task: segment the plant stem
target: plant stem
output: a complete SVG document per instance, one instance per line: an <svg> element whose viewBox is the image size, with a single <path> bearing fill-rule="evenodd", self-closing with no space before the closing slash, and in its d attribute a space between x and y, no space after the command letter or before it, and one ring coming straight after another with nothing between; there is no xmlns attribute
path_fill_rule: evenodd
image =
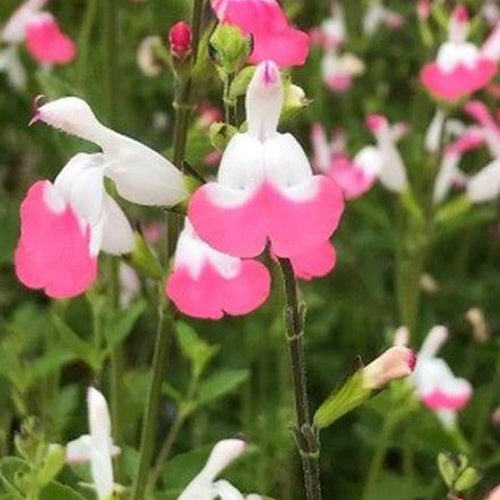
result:
<svg viewBox="0 0 500 500"><path fill-rule="evenodd" d="M163 283L160 282L158 288L158 316L156 338L154 351L151 381L146 406L141 438L139 465L133 495L133 500L144 500L148 485L148 478L156 441L157 421L162 391L162 384L165 372L169 339L175 327L171 318L166 318L168 312L166 307L167 303L163 288ZM192 94L192 79L191 75L186 79L177 82L174 104L175 112L173 163L181 170L185 158L185 154ZM194 0L191 22L193 41L193 66L196 61L200 37L202 16L204 0ZM167 216L168 230L168 239L167 260L173 255L179 228L178 219L173 215Z"/></svg>
<svg viewBox="0 0 500 500"><path fill-rule="evenodd" d="M374 492L376 485L383 463L386 452L389 444L389 440L397 421L392 410L386 416L380 433L377 442L374 455L373 456L368 473L362 496L362 500L371 500L374 496Z"/></svg>
<svg viewBox="0 0 500 500"><path fill-rule="evenodd" d="M319 462L320 453L319 440L317 431L312 425L310 417L307 387L303 340L304 334L304 313L303 308L299 302L297 285L292 265L289 259L280 258L279 263L282 273L286 298L285 312L286 332L290 358L297 422L294 432L296 441L302 461L306 494L307 500L318 500L322 499Z"/></svg>
<svg viewBox="0 0 500 500"><path fill-rule="evenodd" d="M105 41L105 92L108 122L112 128L118 124L118 103L120 98L118 57L119 51L118 0L105 0L103 16L103 34ZM121 446L123 442L122 418L123 414L123 401L122 397L124 393L123 378L124 365L123 348L119 344L111 355L111 372L110 376L111 396L111 410L113 434L117 445ZM109 265L109 283L110 305L113 310L119 309L119 295L120 291L119 274L119 263L117 258L111 257ZM119 466L118 468L118 480L120 477Z"/></svg>

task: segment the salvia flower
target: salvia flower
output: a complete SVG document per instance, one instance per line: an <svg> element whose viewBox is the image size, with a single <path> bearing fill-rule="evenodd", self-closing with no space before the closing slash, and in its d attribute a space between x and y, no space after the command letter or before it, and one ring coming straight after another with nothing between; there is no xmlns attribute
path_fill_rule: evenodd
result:
<svg viewBox="0 0 500 500"><path fill-rule="evenodd" d="M35 118L70 133L99 144L104 152L93 154L76 154L62 170L53 184L46 180L36 182L30 189L21 206L21 234L15 256L16 273L21 282L30 288L43 289L47 295L56 298L65 298L77 295L88 289L96 278L97 268L97 256L100 250L116 255L129 253L134 247L133 232L124 214L116 202L105 192L104 177L109 177L114 181L119 194L130 201L146 205L169 205L177 203L186 197L187 193L182 176L177 169L159 154L138 142L114 132L98 122L89 106L80 99L69 97L50 102L37 110Z"/></svg>
<svg viewBox="0 0 500 500"><path fill-rule="evenodd" d="M75 58L76 52L75 44L68 35L62 32L55 18L43 9L48 0L27 0L14 12L4 25L1 36L3 43L14 46L26 42L26 46L32 57L40 63L53 64L68 64Z"/></svg>
<svg viewBox="0 0 500 500"><path fill-rule="evenodd" d="M82 436L75 440L68 443L66 458L68 463L90 462L92 476L98 499L103 500L110 500L114 489L114 481L112 459L120 453L120 448L114 446L111 435L111 424L108 406L105 398L101 392L90 386L87 394L89 433Z"/></svg>
<svg viewBox="0 0 500 500"><path fill-rule="evenodd" d="M334 92L341 93L348 91L352 86L354 77L364 74L365 68L363 61L353 54L349 53L344 53L340 54L335 50L329 50L323 57L321 62L322 78L327 87Z"/></svg>
<svg viewBox="0 0 500 500"><path fill-rule="evenodd" d="M500 484L499 484L490 491L485 499L486 500L500 500Z"/></svg>
<svg viewBox="0 0 500 500"><path fill-rule="evenodd" d="M246 496L242 494L230 483L224 480L216 480L217 476L232 462L242 455L247 450L247 443L239 439L226 439L218 442L214 447L205 465L198 475L192 480L178 498L178 500L212 500L219 497L223 500L262 500L260 496L253 494Z"/></svg>
<svg viewBox="0 0 500 500"><path fill-rule="evenodd" d="M211 4L220 22L235 25L246 35L252 35L254 47L250 59L251 63L257 64L267 60L273 60L279 67L300 66L304 64L308 56L309 48L309 37L306 33L292 27L290 23L277 0L212 0Z"/></svg>
<svg viewBox="0 0 500 500"><path fill-rule="evenodd" d="M390 29L400 29L405 23L405 18L394 11L388 8L379 0L375 0L370 2L369 6L363 17L362 25L364 33L368 35L373 35L378 30L380 26L384 26Z"/></svg>
<svg viewBox="0 0 500 500"><path fill-rule="evenodd" d="M366 389L373 390L379 390L392 381L407 377L414 371L416 363L416 356L411 349L404 346L398 345L387 349L384 353L369 364L362 370L363 380L363 384Z"/></svg>
<svg viewBox="0 0 500 500"><path fill-rule="evenodd" d="M448 40L440 46L435 61L424 66L420 74L420 78L423 84L431 94L440 99L452 101L462 98L486 86L497 72L497 62L486 54L482 53L476 45L466 41L469 28L468 14L464 6L457 6L451 16L449 23Z"/></svg>
<svg viewBox="0 0 500 500"><path fill-rule="evenodd" d="M215 250L197 236L190 223L187 220L185 226L179 238L175 255L173 272L168 279L166 285L166 292L168 296L184 314L199 318L220 319L224 314L237 315L247 314L260 306L268 297L270 290L270 275L265 266L258 262L250 259L244 260L224 254Z"/></svg>
<svg viewBox="0 0 500 500"><path fill-rule="evenodd" d="M455 376L448 365L443 359L436 357L438 351L447 338L448 330L442 326L436 326L431 329L418 354L418 359L414 373L412 377L417 396L424 405L434 411L444 426L451 429L455 424L457 412L466 406L472 395L472 387L467 380Z"/></svg>
<svg viewBox="0 0 500 500"><path fill-rule="evenodd" d="M269 240L273 254L279 257L290 257L307 251L328 240L338 225L343 209L343 196L336 184L324 175L313 175L309 162L302 148L292 135L277 133L277 127L283 101L283 91L280 74L276 65L269 60L258 66L248 89L246 99L248 132L236 134L231 140L223 155L216 182L205 184L191 198L188 209L188 216L198 235L212 247L227 254L240 257L253 257L261 254Z"/></svg>
<svg viewBox="0 0 500 500"><path fill-rule="evenodd" d="M408 129L407 125L402 123L398 123L392 126L388 123L387 118L379 114L370 114L366 119L366 124L368 128L374 136L377 142L377 148L382 158L382 165L378 174L380 181L387 189L397 192L402 192L406 190L408 185L406 170L403 160L396 146L398 140L406 134Z"/></svg>
<svg viewBox="0 0 500 500"><path fill-rule="evenodd" d="M87 154L81 153L74 156L60 172L53 184L47 180L37 181L29 190L21 206L20 212L21 222L21 233L15 255L15 263L16 273L20 281L29 288L43 289L48 296L55 298L65 298L80 294L92 285L97 273L97 256L100 250L116 255L130 252L134 247L133 232L126 217L117 204L104 190L104 177L107 166L103 154Z"/></svg>
<svg viewBox="0 0 500 500"><path fill-rule="evenodd" d="M346 27L343 8L341 4L337 2L333 2L331 8L331 16L323 21L319 29L319 41L320 43L326 51L337 49L344 44L346 37Z"/></svg>
<svg viewBox="0 0 500 500"><path fill-rule="evenodd" d="M382 168L383 158L378 148L371 146L364 147L358 152L352 160L348 156L345 152L337 149L337 145L333 142L329 145L324 128L320 124L315 124L311 131L311 136L313 147L314 159L314 163L318 171L328 176L339 186L343 193L346 200L352 200L358 198L367 192L375 183Z"/></svg>

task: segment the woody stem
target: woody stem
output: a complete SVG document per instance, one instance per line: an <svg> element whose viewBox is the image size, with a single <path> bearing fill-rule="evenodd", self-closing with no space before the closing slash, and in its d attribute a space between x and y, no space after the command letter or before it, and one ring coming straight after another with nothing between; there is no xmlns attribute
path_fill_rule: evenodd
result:
<svg viewBox="0 0 500 500"><path fill-rule="evenodd" d="M293 268L289 259L280 257L279 262L282 274L285 292L285 325L290 361L297 422L294 431L295 439L301 456L305 487L307 500L321 500L322 496L321 492L320 471L319 462L320 454L319 439L317 431L311 423L307 387L304 346L303 342L304 336L304 308L299 302L297 285Z"/></svg>

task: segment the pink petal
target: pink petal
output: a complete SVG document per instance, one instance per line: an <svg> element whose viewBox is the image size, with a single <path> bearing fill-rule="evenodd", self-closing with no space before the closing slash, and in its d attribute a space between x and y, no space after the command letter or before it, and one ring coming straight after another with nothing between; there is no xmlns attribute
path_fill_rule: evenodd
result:
<svg viewBox="0 0 500 500"><path fill-rule="evenodd" d="M425 65L420 74L421 81L428 91L438 98L446 100L457 100L486 86L496 73L497 69L497 65L494 61L483 58L478 61L475 68L471 69L463 65L459 65L451 72L443 72L435 62Z"/></svg>
<svg viewBox="0 0 500 500"><path fill-rule="evenodd" d="M450 410L459 410L466 406L471 396L471 392L470 391L455 395L447 394L438 389L437 389L428 395L422 397L422 402L428 407L434 410L441 410L445 409Z"/></svg>
<svg viewBox="0 0 500 500"><path fill-rule="evenodd" d="M15 266L18 279L28 288L43 289L48 296L55 298L65 298L78 295L90 287L95 279L97 271L96 257L90 255L89 247L90 239L89 227L83 232L76 215L70 206L65 204L57 210L47 202L47 198L53 188L49 181L39 181L31 187L21 206L21 235L15 255Z"/></svg>
<svg viewBox="0 0 500 500"><path fill-rule="evenodd" d="M267 60L272 60L280 67L303 65L307 58L309 50L309 36L305 33L291 27L285 14L276 0L212 0L212 5L220 21L229 23L238 26L244 34L252 34L254 39L254 50L249 60L254 64Z"/></svg>
<svg viewBox="0 0 500 500"><path fill-rule="evenodd" d="M65 65L73 61L76 53L75 45L71 38L62 32L56 20L50 15L43 15L35 18L28 24L26 34L26 41L27 47L32 56L38 61L42 63Z"/></svg>
<svg viewBox="0 0 500 500"><path fill-rule="evenodd" d="M337 256L335 248L329 241L325 241L316 247L312 248L305 252L290 257L291 261L296 277L305 280L310 280L314 278L324 277L332 271L336 264Z"/></svg>
<svg viewBox="0 0 500 500"><path fill-rule="evenodd" d="M330 237L338 225L343 209L343 199L341 191L327 176L317 175L312 177L308 181L292 187L279 189L267 183L263 184L256 192L246 199L237 190L215 183L210 183L203 186L192 196L188 209L188 216L199 236L211 246L221 252L240 257L253 257L259 255L264 249L268 238L271 242L272 250L278 257L286 257L296 255L325 241ZM233 199L243 197L243 202L235 206L225 206L217 201L223 199Z"/></svg>
<svg viewBox="0 0 500 500"><path fill-rule="evenodd" d="M184 314L194 317L214 320L222 318L225 313L236 316L247 314L256 309L264 303L270 293L270 276L268 271L261 263L251 260L244 260L237 275L231 278L225 278L218 273L216 268L207 262L203 266L200 275L194 279L186 266L182 266L175 270L167 281L165 290L167 295Z"/></svg>
<svg viewBox="0 0 500 500"><path fill-rule="evenodd" d="M352 162L345 156L338 155L335 159L331 168L328 173L328 175L341 189L346 199L350 200L358 198L368 191L373 185L377 176L366 174L361 167Z"/></svg>

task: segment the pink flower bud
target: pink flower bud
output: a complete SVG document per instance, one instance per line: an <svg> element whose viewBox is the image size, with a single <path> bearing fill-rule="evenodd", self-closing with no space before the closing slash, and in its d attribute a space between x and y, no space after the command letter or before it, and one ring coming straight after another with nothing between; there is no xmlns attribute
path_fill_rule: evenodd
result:
<svg viewBox="0 0 500 500"><path fill-rule="evenodd" d="M385 351L383 354L363 369L363 377L364 387L371 390L376 390L381 388L393 380L400 379L409 376L414 370L416 363L416 356L412 350L406 347L400 346L394 346Z"/></svg>
<svg viewBox="0 0 500 500"><path fill-rule="evenodd" d="M170 52L175 59L182 61L186 60L190 56L192 49L192 32L190 26L181 20L170 28L169 35Z"/></svg>
<svg viewBox="0 0 500 500"><path fill-rule="evenodd" d="M430 12L430 1L428 0L419 0L417 4L417 15L420 20L427 20L429 16Z"/></svg>
<svg viewBox="0 0 500 500"><path fill-rule="evenodd" d="M500 498L500 484L499 484L489 493L485 500L499 500Z"/></svg>

